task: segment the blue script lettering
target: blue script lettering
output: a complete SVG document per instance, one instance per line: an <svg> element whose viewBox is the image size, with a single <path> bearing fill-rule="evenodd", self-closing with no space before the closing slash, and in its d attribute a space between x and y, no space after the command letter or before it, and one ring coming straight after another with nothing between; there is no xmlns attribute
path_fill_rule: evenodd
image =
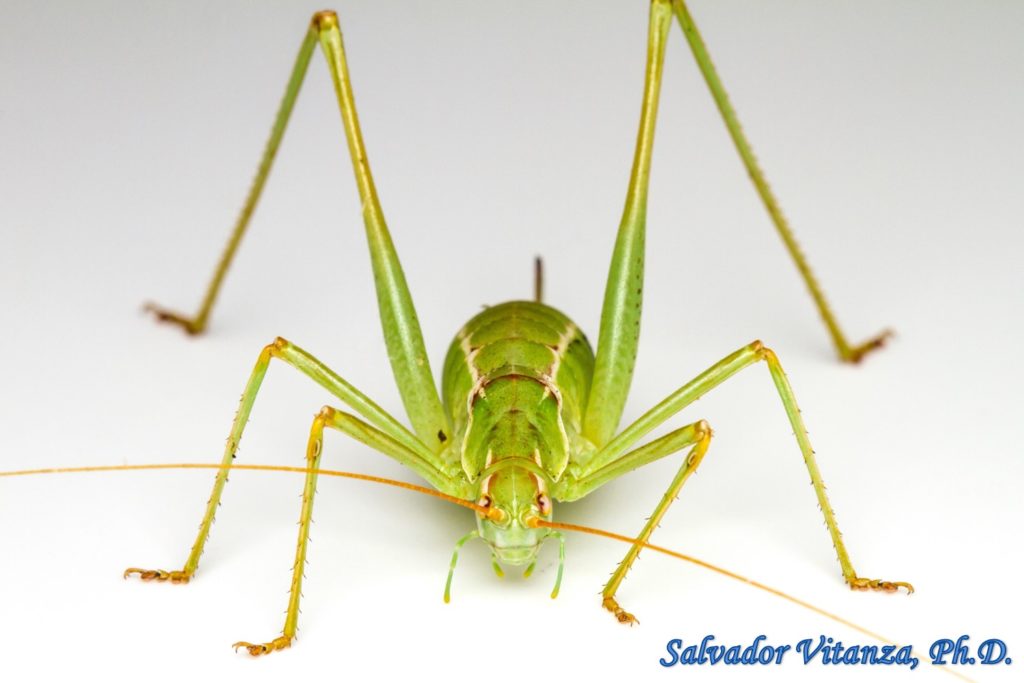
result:
<svg viewBox="0 0 1024 683"><path fill-rule="evenodd" d="M668 652L672 657L669 661L663 658L658 661L664 667L671 667L679 662L679 652L682 647L682 639L673 639L668 642L666 648Z"/></svg>
<svg viewBox="0 0 1024 683"><path fill-rule="evenodd" d="M756 637L750 645L741 649L740 645L727 646L712 645L715 635L706 635L699 644L693 644L685 647L682 639L670 639L665 646L669 657L659 659L659 664L666 668L677 665L699 665L723 663L727 665L758 665L781 664L784 653L791 649L790 645L771 646L764 643L767 637L763 634Z"/></svg>
<svg viewBox="0 0 1024 683"><path fill-rule="evenodd" d="M950 659L949 663L954 664L974 664L974 660L969 655L969 650L965 643L970 637L966 635L961 635L955 642L949 639L942 639L935 641L929 649L929 654L932 664L937 665L943 665L947 663L946 659L947 655L953 655Z"/></svg>
<svg viewBox="0 0 1024 683"><path fill-rule="evenodd" d="M999 639L989 639L982 642L978 648L978 655L982 664L996 664L1001 662L1006 658L1007 650L1005 643ZM1011 663L1007 658L1007 663ZM998 652L995 651L998 646Z"/></svg>
<svg viewBox="0 0 1024 683"><path fill-rule="evenodd" d="M881 647L856 645L849 647L844 646L842 641L836 641L832 638L821 635L815 645L812 639L801 640L795 649L802 654L805 666L817 657L821 664L846 665L866 664L875 665L903 665L915 670L920 660L913 656L911 646L885 645Z"/></svg>

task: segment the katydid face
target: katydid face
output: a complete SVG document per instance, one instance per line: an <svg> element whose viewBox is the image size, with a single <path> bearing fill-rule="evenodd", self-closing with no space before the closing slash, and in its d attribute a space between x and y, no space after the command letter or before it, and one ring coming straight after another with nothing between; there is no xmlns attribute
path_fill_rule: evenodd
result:
<svg viewBox="0 0 1024 683"><path fill-rule="evenodd" d="M491 510L499 510L502 514L495 519L478 515L478 529L480 536L491 548L493 555L503 564L515 566L532 563L543 543L551 533L550 529L536 527L531 523L538 519L550 521L552 516L552 504L535 474L525 469L513 465L493 473L483 483L483 492L477 502Z"/></svg>

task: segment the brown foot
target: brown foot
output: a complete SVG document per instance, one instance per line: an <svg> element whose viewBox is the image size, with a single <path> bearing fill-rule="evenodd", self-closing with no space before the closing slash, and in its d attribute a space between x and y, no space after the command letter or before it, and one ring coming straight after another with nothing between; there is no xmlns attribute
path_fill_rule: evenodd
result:
<svg viewBox="0 0 1024 683"><path fill-rule="evenodd" d="M236 651L242 647L246 648L249 654L254 657L268 654L274 651L284 649L290 647L292 642L292 636L283 635L269 642L260 644L255 644L243 641L236 642L233 647Z"/></svg>
<svg viewBox="0 0 1024 683"><path fill-rule="evenodd" d="M867 354L884 346L888 339L892 338L895 334L892 330L887 329L859 345L854 347L847 347L840 349L839 353L841 361L855 364L859 363Z"/></svg>
<svg viewBox="0 0 1024 683"><path fill-rule="evenodd" d="M613 614L620 623L632 625L640 622L631 614L622 609L614 598L610 596L607 596L603 599L602 606Z"/></svg>
<svg viewBox="0 0 1024 683"><path fill-rule="evenodd" d="M172 571L158 570L149 570L131 567L125 570L123 575L125 579L134 574L138 574L141 579L145 581L157 580L158 581L169 581L173 583L188 583L191 577L191 573L179 570Z"/></svg>
<svg viewBox="0 0 1024 683"><path fill-rule="evenodd" d="M905 582L893 582L874 579L869 579L858 577L852 579L848 579L847 582L852 590L874 590L888 592L897 592L901 587L906 589L908 595L914 592L912 584Z"/></svg>
<svg viewBox="0 0 1024 683"><path fill-rule="evenodd" d="M153 314L156 318L158 322L168 323L179 326L189 335L197 335L203 332L205 324L194 319L186 317L172 311L163 308L151 302L146 302L143 307L143 310Z"/></svg>

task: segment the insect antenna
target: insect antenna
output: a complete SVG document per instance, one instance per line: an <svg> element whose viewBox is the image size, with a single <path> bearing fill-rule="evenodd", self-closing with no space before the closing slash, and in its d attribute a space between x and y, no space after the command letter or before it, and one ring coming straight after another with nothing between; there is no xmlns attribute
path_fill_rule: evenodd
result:
<svg viewBox="0 0 1024 683"><path fill-rule="evenodd" d="M240 470L280 472L307 474L314 471L308 468L293 466L242 464L225 465L208 463L160 463L154 464L91 466L0 471L0 477L8 477L53 474L87 473L96 472L186 469ZM383 477L337 470L317 469L318 475L353 479L387 485L428 495L475 511L489 517L493 516L490 509L470 501L451 496L430 488Z"/></svg>
<svg viewBox="0 0 1024 683"><path fill-rule="evenodd" d="M631 537L606 530L575 524L551 522L535 518L530 523L534 526L563 531L579 532L619 541L631 545L639 544L644 548L685 561L774 595L885 644L899 647L898 643L866 628L778 589L692 556ZM293 466L246 464L180 463L87 466L0 471L0 478L22 476L122 471L140 471L180 469L237 470L280 472L306 474L312 471L308 468ZM376 483L425 494L472 510L480 514L490 517L499 511L422 486L388 478L338 470L318 469L318 475L345 478ZM972 679L950 668L943 667L938 669L969 683L974 683ZM921 658L915 651L911 655Z"/></svg>

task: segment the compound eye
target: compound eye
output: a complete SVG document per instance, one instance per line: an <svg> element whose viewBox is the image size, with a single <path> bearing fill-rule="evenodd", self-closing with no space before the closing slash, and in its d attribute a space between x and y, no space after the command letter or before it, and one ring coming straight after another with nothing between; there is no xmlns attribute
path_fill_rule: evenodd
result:
<svg viewBox="0 0 1024 683"><path fill-rule="evenodd" d="M540 512L542 515L547 516L551 510L551 503L550 498L545 494L541 493L537 495L536 502Z"/></svg>
<svg viewBox="0 0 1024 683"><path fill-rule="evenodd" d="M482 509L477 512L485 519L501 527L508 526L508 516L502 508L494 506L492 498L487 494L482 494L476 503Z"/></svg>

